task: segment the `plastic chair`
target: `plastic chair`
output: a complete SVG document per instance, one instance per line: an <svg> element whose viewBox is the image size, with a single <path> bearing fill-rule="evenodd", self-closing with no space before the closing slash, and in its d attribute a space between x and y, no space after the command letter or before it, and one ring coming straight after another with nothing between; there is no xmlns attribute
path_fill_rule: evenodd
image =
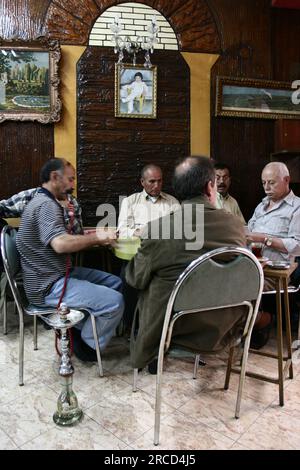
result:
<svg viewBox="0 0 300 470"><path fill-rule="evenodd" d="M196 376L201 352L218 352L214 345L230 346L228 363L224 388L228 389L234 348L243 341L243 352L235 414L235 418L239 417L242 392L245 376L251 334L257 314L262 292L264 278L261 266L254 255L245 248L225 247L211 251L201 256L190 264L179 277L173 289L168 302L159 349L157 372L155 414L154 442L156 446L159 442L161 403L161 392L164 356L170 346L174 324L180 319L186 323L189 315L197 316L197 320L203 321L206 333L200 328L192 333L197 344L193 349L196 353L194 369L194 379ZM224 322L225 312L219 312L230 307L233 314L226 328ZM220 331L220 341L216 340L215 333L220 321L224 324ZM212 338L210 346L208 340ZM221 255L223 261L219 260Z"/></svg>
<svg viewBox="0 0 300 470"><path fill-rule="evenodd" d="M19 254L16 247L16 238L17 230L9 226L5 226L1 233L1 250L5 272L16 304L19 317L19 386L24 385L23 377L24 373L24 314L33 316L34 324L34 350L37 350L37 315L47 323L47 318L43 318L43 316L55 313L56 309L52 307L42 306L44 307L28 304L25 294L21 295L17 281L21 270ZM99 371L99 375L103 377L103 370L96 326L95 317L91 314L91 319L96 350Z"/></svg>

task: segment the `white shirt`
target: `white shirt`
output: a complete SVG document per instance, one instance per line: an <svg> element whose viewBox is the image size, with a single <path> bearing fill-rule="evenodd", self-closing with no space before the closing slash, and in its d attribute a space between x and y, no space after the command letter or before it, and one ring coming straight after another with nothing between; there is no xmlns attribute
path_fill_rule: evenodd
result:
<svg viewBox="0 0 300 470"><path fill-rule="evenodd" d="M123 199L118 220L118 229L120 238L132 237L136 229L142 230L147 223L158 218L180 209L180 205L176 198L168 194L161 192L161 193L154 203L144 189L141 193L135 193L128 197Z"/></svg>

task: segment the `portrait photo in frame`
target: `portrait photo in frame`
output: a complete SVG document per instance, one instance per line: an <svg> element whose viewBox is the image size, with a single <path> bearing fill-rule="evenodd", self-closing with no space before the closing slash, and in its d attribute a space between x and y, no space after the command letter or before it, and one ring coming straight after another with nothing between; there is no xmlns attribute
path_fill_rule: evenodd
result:
<svg viewBox="0 0 300 470"><path fill-rule="evenodd" d="M235 78L218 76L216 88L216 116L274 119L300 119L300 104L296 104L293 99L293 95L295 91L292 87L292 83L267 80L244 78Z"/></svg>
<svg viewBox="0 0 300 470"><path fill-rule="evenodd" d="M138 118L144 118L155 119L157 114L157 66L152 66L149 68L145 68L141 66L128 64L116 64L115 69L115 117Z"/></svg>
<svg viewBox="0 0 300 470"><path fill-rule="evenodd" d="M40 38L33 41L22 41L20 40L0 41L0 122L7 120L36 121L45 124L60 121L61 103L58 92L59 81L58 69L58 65L61 55L59 43L56 41Z"/></svg>

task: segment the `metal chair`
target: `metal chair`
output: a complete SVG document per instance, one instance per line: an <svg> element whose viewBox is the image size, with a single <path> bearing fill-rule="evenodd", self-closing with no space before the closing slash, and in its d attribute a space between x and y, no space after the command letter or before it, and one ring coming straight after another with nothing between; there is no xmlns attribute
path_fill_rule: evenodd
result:
<svg viewBox="0 0 300 470"><path fill-rule="evenodd" d="M160 343L158 359L156 391L154 438L155 446L159 443L162 377L164 356L170 346L174 324L179 320L186 322L191 314L203 323L203 327L193 332L195 343L193 349L196 353L194 369L194 378L196 378L200 352L217 352L214 345L230 346L228 363L224 388L228 389L234 348L242 342L243 346L243 353L235 414L235 418L239 417L242 392L245 375L251 334L261 298L264 277L262 268L254 255L244 248L227 247L214 250L201 256L190 264L179 277L173 289L168 302ZM221 343L216 340L216 328L221 328L219 332L222 337ZM228 309L228 323L225 327L224 318L227 314L224 309ZM177 336L174 341L178 343ZM221 322L223 326L218 326ZM184 324L180 322L180 327Z"/></svg>
<svg viewBox="0 0 300 470"><path fill-rule="evenodd" d="M1 233L1 250L5 272L15 301L19 317L19 386L24 385L23 377L24 373L24 313L33 317L34 325L34 350L37 350L37 316L44 320L47 324L47 315L55 313L56 309L52 307L31 305L28 302L25 295L21 295L17 281L21 270L19 254L16 247L16 238L17 230L9 226L5 226ZM103 370L97 332L96 324L94 316L92 314L91 317L92 325L97 357L99 371L99 375L103 377Z"/></svg>

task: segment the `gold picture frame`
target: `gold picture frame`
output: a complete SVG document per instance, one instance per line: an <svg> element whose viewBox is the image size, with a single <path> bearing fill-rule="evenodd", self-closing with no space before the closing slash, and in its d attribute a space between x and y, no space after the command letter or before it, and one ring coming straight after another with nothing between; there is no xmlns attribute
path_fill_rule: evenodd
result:
<svg viewBox="0 0 300 470"><path fill-rule="evenodd" d="M14 40L0 40L0 123L6 120L23 121L37 121L44 124L60 121L61 105L58 90L60 80L58 72L58 66L61 55L59 43L57 41L51 40L42 37L32 41Z"/></svg>
<svg viewBox="0 0 300 470"><path fill-rule="evenodd" d="M244 78L235 78L218 76L216 86L216 116L237 117L273 119L300 119L300 106L293 97L296 91L292 87L292 83L267 80Z"/></svg>
<svg viewBox="0 0 300 470"><path fill-rule="evenodd" d="M152 66L146 69L143 66L127 64L115 64L115 117L156 119L157 114L157 66Z"/></svg>

